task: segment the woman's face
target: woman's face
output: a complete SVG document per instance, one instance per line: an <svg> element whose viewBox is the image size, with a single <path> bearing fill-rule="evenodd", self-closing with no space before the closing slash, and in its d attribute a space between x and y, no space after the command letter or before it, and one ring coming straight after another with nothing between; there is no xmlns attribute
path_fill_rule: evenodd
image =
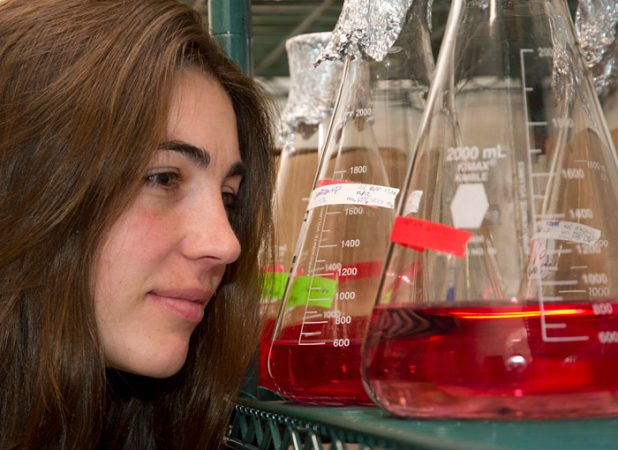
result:
<svg viewBox="0 0 618 450"><path fill-rule="evenodd" d="M114 368L150 377L168 377L177 372L185 362L191 334L203 317L206 304L211 300L222 278L226 266L239 258L240 245L228 220L228 214L234 207L243 172L238 145L235 115L230 99L217 82L194 70L184 70L176 83L169 117L166 137L150 162L138 195L112 226L101 248L95 269L95 305L97 326L107 365Z"/></svg>

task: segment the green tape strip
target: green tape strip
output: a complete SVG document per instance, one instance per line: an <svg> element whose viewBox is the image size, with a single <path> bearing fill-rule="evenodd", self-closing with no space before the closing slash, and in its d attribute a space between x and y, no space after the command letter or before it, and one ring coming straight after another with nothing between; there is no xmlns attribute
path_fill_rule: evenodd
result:
<svg viewBox="0 0 618 450"><path fill-rule="evenodd" d="M298 276L293 282L287 300L286 307L305 306L308 302L313 306L328 308L331 307L337 291L337 281L333 279L321 277L303 276Z"/></svg>
<svg viewBox="0 0 618 450"><path fill-rule="evenodd" d="M288 277L288 273L274 272L268 272L263 274L263 283L261 295L261 299L281 300L283 299L284 293L285 288Z"/></svg>

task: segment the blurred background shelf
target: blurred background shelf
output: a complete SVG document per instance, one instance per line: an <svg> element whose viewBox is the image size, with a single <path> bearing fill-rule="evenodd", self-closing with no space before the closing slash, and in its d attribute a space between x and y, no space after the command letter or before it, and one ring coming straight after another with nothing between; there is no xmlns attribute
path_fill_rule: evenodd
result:
<svg viewBox="0 0 618 450"><path fill-rule="evenodd" d="M250 0L251 30L251 48L254 76L269 80L288 76L288 64L285 49L285 41L289 38L298 34L329 31L333 30L339 17L344 0ZM450 0L434 0L432 12L432 27L431 36L434 53L438 52L451 2ZM208 23L208 0L181 0L202 14L205 24ZM570 10L574 15L577 5L577 0L568 0Z"/></svg>

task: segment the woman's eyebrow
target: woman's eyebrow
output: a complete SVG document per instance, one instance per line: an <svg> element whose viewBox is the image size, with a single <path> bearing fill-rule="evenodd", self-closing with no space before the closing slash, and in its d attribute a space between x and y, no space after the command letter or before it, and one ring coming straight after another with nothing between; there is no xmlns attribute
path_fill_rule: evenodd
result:
<svg viewBox="0 0 618 450"><path fill-rule="evenodd" d="M244 178L247 171L247 169L244 163L242 162L236 162L230 169L226 174L226 178L231 178L237 176L241 176L239 177Z"/></svg>
<svg viewBox="0 0 618 450"><path fill-rule="evenodd" d="M174 140L172 141L165 141L160 143L158 147L159 150L165 150L178 152L186 156L200 166L207 167L210 163L211 158L209 152L186 142Z"/></svg>

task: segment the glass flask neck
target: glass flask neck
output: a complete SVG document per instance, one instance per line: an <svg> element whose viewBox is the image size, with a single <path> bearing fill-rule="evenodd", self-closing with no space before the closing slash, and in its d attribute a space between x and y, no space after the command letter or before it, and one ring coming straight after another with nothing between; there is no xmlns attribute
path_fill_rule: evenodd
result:
<svg viewBox="0 0 618 450"><path fill-rule="evenodd" d="M455 53L466 60L467 67L461 69L463 76L489 76L501 78L512 76L520 77L520 49L546 48L549 54L554 55L555 77L565 77L569 75L574 59L578 58L573 22L565 0L454 0L451 6L439 58L448 61L438 62L439 69L436 75L440 79L447 75L444 71L448 72L455 62Z"/></svg>
<svg viewBox="0 0 618 450"><path fill-rule="evenodd" d="M522 6L529 6L551 4L561 4L566 5L566 0L453 0L452 5L459 3L469 7L475 8L492 12L502 8L516 8Z"/></svg>
<svg viewBox="0 0 618 450"><path fill-rule="evenodd" d="M403 53L407 62L400 68L408 73L405 76L423 85L429 85L431 79L433 75L434 65L434 58L432 52L429 22L431 3L427 0L415 0L412 4L407 13L406 18L401 31L397 39L390 49L389 54L391 57L398 53Z"/></svg>
<svg viewBox="0 0 618 450"><path fill-rule="evenodd" d="M549 13L551 10L570 14L566 0L453 0L451 9L464 8L469 12L474 11L486 14L491 19L496 18L505 13L511 14L515 14L528 12Z"/></svg>

